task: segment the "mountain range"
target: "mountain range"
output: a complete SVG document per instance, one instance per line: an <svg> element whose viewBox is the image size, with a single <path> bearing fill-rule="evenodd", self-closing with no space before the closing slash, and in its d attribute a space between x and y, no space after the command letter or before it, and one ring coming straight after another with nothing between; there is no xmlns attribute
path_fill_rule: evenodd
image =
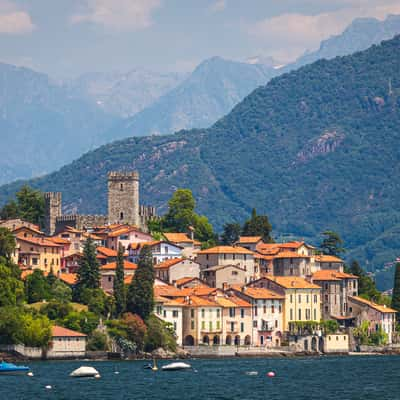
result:
<svg viewBox="0 0 400 400"><path fill-rule="evenodd" d="M277 236L282 234L305 238L317 245L323 229L336 230L342 235L349 250L347 257L357 256L370 271L395 258L400 244L400 183L396 178L400 172L400 75L400 35L393 39L354 55L319 61L271 80L268 84L253 91L228 114L208 129L199 129L163 136L133 137L108 144L86 154L72 163L49 175L28 182L38 189L63 191L65 211L104 212L106 207L106 177L109 170L135 169L141 173L142 202L154 204L160 212L165 211L167 202L173 191L180 187L191 188L198 202L198 210L208 216L217 229L228 221L243 221L255 206L259 213L269 214ZM17 182L0 188L0 204L10 198L23 183Z"/></svg>

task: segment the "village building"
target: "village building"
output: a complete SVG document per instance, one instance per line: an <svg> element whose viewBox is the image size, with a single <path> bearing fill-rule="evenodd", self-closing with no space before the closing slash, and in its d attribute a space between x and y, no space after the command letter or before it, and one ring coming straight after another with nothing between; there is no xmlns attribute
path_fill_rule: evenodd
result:
<svg viewBox="0 0 400 400"><path fill-rule="evenodd" d="M316 255L315 258L316 269L325 270L334 270L339 272L343 272L344 268L344 261L338 257L329 255Z"/></svg>
<svg viewBox="0 0 400 400"><path fill-rule="evenodd" d="M284 277L276 276L262 278L250 284L253 287L267 288L283 296L284 296L283 325L283 330L288 332L290 322L299 321L321 321L321 287L315 284L309 282L303 278L299 277Z"/></svg>
<svg viewBox="0 0 400 400"><path fill-rule="evenodd" d="M83 257L83 253L77 252L78 253L73 253L63 257L61 260L61 272L64 273L77 273L79 266L80 261Z"/></svg>
<svg viewBox="0 0 400 400"><path fill-rule="evenodd" d="M44 272L48 272L52 269L55 274L57 274L61 266L61 259L60 254L63 247L45 238L29 237L23 237L17 236L16 240L19 250L19 258L18 263L26 268L33 269L39 269Z"/></svg>
<svg viewBox="0 0 400 400"><path fill-rule="evenodd" d="M245 248L254 252L256 251L257 247L258 246L263 243L262 237L260 236L240 236L238 241L234 244L237 246Z"/></svg>
<svg viewBox="0 0 400 400"><path fill-rule="evenodd" d="M33 229L37 231L40 231L40 227L37 225L27 221L17 218L14 219L0 220L0 227L10 229L8 230L13 231L21 227L27 227Z"/></svg>
<svg viewBox="0 0 400 400"><path fill-rule="evenodd" d="M156 241L137 243L131 243L128 247L128 260L137 264L142 247L145 245L149 246L151 250L153 258L153 265L159 264L164 261L171 259L180 258L182 257L182 248L178 246L165 241L159 240L161 241Z"/></svg>
<svg viewBox="0 0 400 400"><path fill-rule="evenodd" d="M49 347L47 351L47 358L83 358L86 354L86 347L87 337L85 334L68 329L63 327L57 326L52 326L52 338Z"/></svg>
<svg viewBox="0 0 400 400"><path fill-rule="evenodd" d="M245 300L251 304L251 332L250 341L247 339L244 344L250 344L258 346L275 347L280 345L282 339L284 327L283 315L284 311L284 295L278 293L268 289L257 287L250 287L246 286L240 290L233 288L232 291L239 297Z"/></svg>
<svg viewBox="0 0 400 400"><path fill-rule="evenodd" d="M116 270L117 262L111 262L100 267L101 281L101 287L105 292L109 293L113 293L113 290ZM128 261L124 261L124 277L132 277L137 269L137 265Z"/></svg>
<svg viewBox="0 0 400 400"><path fill-rule="evenodd" d="M247 249L241 247L225 246L217 246L204 250L202 250L197 253L196 261L200 264L202 274L209 268L218 266L235 265L246 271L243 284L250 282L259 278L259 270L258 270L254 260L254 253Z"/></svg>
<svg viewBox="0 0 400 400"><path fill-rule="evenodd" d="M166 322L170 324L173 328L175 335L176 341L179 346L183 346L183 307L182 303L173 299L164 298L160 296L155 298L155 305L154 312L157 317Z"/></svg>
<svg viewBox="0 0 400 400"><path fill-rule="evenodd" d="M152 236L150 234L143 232L136 227L123 225L115 229L111 230L107 234L105 242L105 246L109 248L114 250L118 250L120 243L126 250L131 243L138 243L149 242L153 240Z"/></svg>
<svg viewBox="0 0 400 400"><path fill-rule="evenodd" d="M395 331L396 315L397 311L384 305L379 305L373 302L357 296L349 296L349 312L356 319L355 326L360 326L364 320L369 322L369 333L375 333L382 329L382 331L386 333L388 337L388 344L393 343L393 335Z"/></svg>
<svg viewBox="0 0 400 400"><path fill-rule="evenodd" d="M217 266L211 267L201 270L201 278L205 281L208 286L217 288L221 289L225 289L232 285L240 284L244 284L246 281L246 270L238 265L221 265Z"/></svg>
<svg viewBox="0 0 400 400"><path fill-rule="evenodd" d="M201 242L194 240L193 235L193 230L190 237L185 233L163 233L165 240L182 248L182 256L186 258L193 258L197 252L201 249Z"/></svg>
<svg viewBox="0 0 400 400"><path fill-rule="evenodd" d="M109 248L101 246L98 246L96 249L97 254L96 257L100 264L100 265L104 265L114 261L116 261L118 253L116 250L109 249Z"/></svg>
<svg viewBox="0 0 400 400"><path fill-rule="evenodd" d="M195 277L184 277L175 281L174 284L177 288L192 288L200 286L207 286L207 284L199 278Z"/></svg>
<svg viewBox="0 0 400 400"><path fill-rule="evenodd" d="M41 237L45 237L45 233L38 229L37 229L35 225L31 224L27 226L20 226L11 231L16 236L18 236L28 238L32 237L36 238Z"/></svg>
<svg viewBox="0 0 400 400"><path fill-rule="evenodd" d="M358 277L354 275L349 274L332 269L324 269L314 273L312 276L312 282L321 287L322 291L321 295L322 297L322 319L329 319L349 316L348 301L349 296L358 296Z"/></svg>
<svg viewBox="0 0 400 400"><path fill-rule="evenodd" d="M200 267L198 263L191 259L183 258L172 258L155 265L154 268L156 276L161 279L172 284L183 278L199 278L200 274Z"/></svg>

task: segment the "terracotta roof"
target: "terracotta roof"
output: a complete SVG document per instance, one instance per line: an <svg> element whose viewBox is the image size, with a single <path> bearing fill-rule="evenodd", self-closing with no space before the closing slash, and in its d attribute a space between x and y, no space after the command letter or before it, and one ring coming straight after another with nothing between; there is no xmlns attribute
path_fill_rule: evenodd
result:
<svg viewBox="0 0 400 400"><path fill-rule="evenodd" d="M110 257L117 257L117 251L110 249L106 247L100 246L97 247L97 252L100 253L105 256Z"/></svg>
<svg viewBox="0 0 400 400"><path fill-rule="evenodd" d="M174 265L179 263L185 259L183 258L172 258L174 259L169 259L162 262L154 266L155 269L167 269Z"/></svg>
<svg viewBox="0 0 400 400"><path fill-rule="evenodd" d="M59 279L64 282L70 285L72 285L76 284L77 280L77 274L69 273L60 273L58 276Z"/></svg>
<svg viewBox="0 0 400 400"><path fill-rule="evenodd" d="M330 262L339 263L343 263L343 260L338 257L333 256L329 255L319 255L315 257L315 260L319 262Z"/></svg>
<svg viewBox="0 0 400 400"><path fill-rule="evenodd" d="M272 281L283 287L287 289L321 289L321 287L315 284L309 282L303 278L295 276L277 276L273 277L266 277L265 279Z"/></svg>
<svg viewBox="0 0 400 400"><path fill-rule="evenodd" d="M262 259L267 261L271 261L272 260L276 257L272 255L266 255L255 253L254 256L255 259Z"/></svg>
<svg viewBox="0 0 400 400"><path fill-rule="evenodd" d="M298 253L291 251L281 251L283 252L279 252L274 258L310 258L310 256L298 254Z"/></svg>
<svg viewBox="0 0 400 400"><path fill-rule="evenodd" d="M39 246L46 247L57 247L57 248L61 247L60 245L55 243L51 241L46 238L42 238L30 237L29 238L23 237L17 235L17 240L23 241L25 242Z"/></svg>
<svg viewBox="0 0 400 400"><path fill-rule="evenodd" d="M397 313L397 311L384 305L380 305L373 302L357 296L349 296L350 299L368 306L382 313Z"/></svg>
<svg viewBox="0 0 400 400"><path fill-rule="evenodd" d="M251 307L251 304L244 300L236 296L230 295L231 296L224 297L216 296L215 301L220 305L225 308Z"/></svg>
<svg viewBox="0 0 400 400"><path fill-rule="evenodd" d="M73 233L83 233L83 231L70 226L66 226L64 230L65 231L67 231Z"/></svg>
<svg viewBox="0 0 400 400"><path fill-rule="evenodd" d="M44 232L43 232L38 229L34 228L31 226L19 226L12 230L13 233L15 233L21 230L25 230L24 229L35 233L40 235L44 236Z"/></svg>
<svg viewBox="0 0 400 400"><path fill-rule="evenodd" d="M125 285L129 285L132 281L133 277L133 275L128 275L124 277L124 283Z"/></svg>
<svg viewBox="0 0 400 400"><path fill-rule="evenodd" d="M63 327L57 326L56 325L52 327L52 336L55 337L86 337L86 335L82 333L68 329Z"/></svg>
<svg viewBox="0 0 400 400"><path fill-rule="evenodd" d="M305 244L304 241L294 241L290 242L282 243L277 243L276 245L281 248L298 248Z"/></svg>
<svg viewBox="0 0 400 400"><path fill-rule="evenodd" d="M71 244L71 241L68 239L55 236L53 237L47 238L51 241L57 244L63 244L61 245L67 244Z"/></svg>
<svg viewBox="0 0 400 400"><path fill-rule="evenodd" d="M354 275L345 273L343 272L332 270L320 270L316 272L315 272L312 277L313 280L318 280L323 281L328 280L337 281L343 279L358 279L358 277Z"/></svg>
<svg viewBox="0 0 400 400"><path fill-rule="evenodd" d="M279 253L280 250L277 244L263 243L261 243L256 246L257 253L258 252L264 255L273 255Z"/></svg>
<svg viewBox="0 0 400 400"><path fill-rule="evenodd" d="M100 266L101 271L102 270L115 270L116 268L117 263L116 262L113 262ZM136 270L137 268L137 264L124 260L124 269L129 270Z"/></svg>
<svg viewBox="0 0 400 400"><path fill-rule="evenodd" d="M244 244L242 243L248 244L257 243L262 240L262 236L240 236L238 242L239 243Z"/></svg>
<svg viewBox="0 0 400 400"><path fill-rule="evenodd" d="M155 296L172 297L183 297L187 294L181 290L169 285L155 285L154 288L154 292Z"/></svg>
<svg viewBox="0 0 400 400"><path fill-rule="evenodd" d="M242 293L252 298L257 299L284 299L284 296L281 295L271 290L263 288L245 287L242 291Z"/></svg>
<svg viewBox="0 0 400 400"><path fill-rule="evenodd" d="M177 243L191 243L195 241L188 237L186 233L163 233L164 238L165 237L167 241Z"/></svg>
<svg viewBox="0 0 400 400"><path fill-rule="evenodd" d="M247 249L242 247L224 246L217 246L204 250L200 251L196 254L225 254L223 253L230 254L249 254L253 255L254 253L251 251Z"/></svg>
<svg viewBox="0 0 400 400"><path fill-rule="evenodd" d="M175 299L175 301L185 306L198 307L219 307L219 304L217 303L213 300L204 298L205 297L199 297L195 295L192 295L188 296Z"/></svg>
<svg viewBox="0 0 400 400"><path fill-rule="evenodd" d="M176 286L181 286L194 280L197 280L201 282L199 278L195 277L184 277L175 281Z"/></svg>
<svg viewBox="0 0 400 400"><path fill-rule="evenodd" d="M129 226L131 227L125 226L118 229L114 230L107 235L110 237L116 237L122 234L124 234L129 233L134 231L141 232L137 227Z"/></svg>

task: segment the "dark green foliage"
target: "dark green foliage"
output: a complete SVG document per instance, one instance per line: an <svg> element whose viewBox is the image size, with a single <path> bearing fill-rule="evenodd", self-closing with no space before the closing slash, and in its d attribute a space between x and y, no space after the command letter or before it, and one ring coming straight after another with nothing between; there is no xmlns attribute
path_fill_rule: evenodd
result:
<svg viewBox="0 0 400 400"><path fill-rule="evenodd" d="M93 240L89 237L86 241L84 246L83 255L79 262L79 267L77 275L76 296L78 300L82 296L82 292L86 289L98 289L100 285L100 274L99 265L98 261L96 257L96 248Z"/></svg>
<svg viewBox="0 0 400 400"><path fill-rule="evenodd" d="M400 308L400 262L398 262L397 264L396 262L394 281L394 285L393 290L391 307L396 310L398 311L397 317L399 316Z"/></svg>
<svg viewBox="0 0 400 400"><path fill-rule="evenodd" d="M44 199L43 194L39 191L33 189L25 184L16 194L16 201L12 200L1 209L0 213L0 217L4 219L19 218L32 223L40 225L44 222Z"/></svg>
<svg viewBox="0 0 400 400"><path fill-rule="evenodd" d="M61 319L65 318L68 314L72 312L73 310L72 306L68 303L53 301L52 301L43 305L40 309L40 313L47 316L49 319L53 321L57 319Z"/></svg>
<svg viewBox="0 0 400 400"><path fill-rule="evenodd" d="M0 257L4 257L8 260L10 260L13 253L16 247L16 243L15 238L11 231L10 230L6 228L0 227Z"/></svg>
<svg viewBox="0 0 400 400"><path fill-rule="evenodd" d="M34 303L39 302L45 300L50 300L52 296L50 292L51 288L46 278L41 270L35 269L32 274L28 275L25 281L25 287L27 302L30 303Z"/></svg>
<svg viewBox="0 0 400 400"><path fill-rule="evenodd" d="M338 233L328 230L321 234L325 237L324 238L320 246L320 248L323 254L334 256L340 256L340 254L345 252L345 249L343 247L343 241L340 237Z"/></svg>
<svg viewBox="0 0 400 400"><path fill-rule="evenodd" d="M141 172L143 204L154 204L162 215L173 191L178 187L190 188L198 202L196 211L206 216L218 230L227 222L245 220L254 206L261 215L269 215L277 237L282 234L292 235L318 245L320 233L327 227L340 233L346 244L348 260L356 258L372 271L397 257L400 243L400 185L394 177L399 175L400 123L400 35L392 40L350 56L320 61L272 80L249 95L227 115L208 129L179 132L168 136L131 137L91 151L73 163L49 175L28 182L43 192L62 189L66 207L81 203L80 213L106 212L107 171L134 167ZM0 202L4 205L21 187L21 182L1 187ZM388 89L390 77L392 85L392 94Z"/></svg>
<svg viewBox="0 0 400 400"><path fill-rule="evenodd" d="M22 281L18 279L15 275L12 270L6 263L2 263L2 261L0 258L0 307L9 306L15 306L22 303L24 299L24 287Z"/></svg>
<svg viewBox="0 0 400 400"><path fill-rule="evenodd" d="M243 236L261 236L263 241L266 243L272 243L273 241L271 234L272 234L272 227L270 223L267 215L257 215L256 209L253 208L250 219L246 221L243 227L242 232Z"/></svg>
<svg viewBox="0 0 400 400"><path fill-rule="evenodd" d="M116 315L119 316L126 311L126 290L124 282L124 248L120 243L118 250L116 265L116 270L114 280L113 288L113 292L115 300L115 305Z"/></svg>
<svg viewBox="0 0 400 400"><path fill-rule="evenodd" d="M112 314L113 310L114 304L112 297L107 296L101 288L96 289L92 289L86 288L80 292L80 300L82 304L86 304L89 310L97 315L101 315L107 317Z"/></svg>
<svg viewBox="0 0 400 400"><path fill-rule="evenodd" d="M226 223L223 228L223 232L221 235L220 240L221 244L226 245L232 245L236 242L237 242L240 236L242 228L241 227L239 223Z"/></svg>
<svg viewBox="0 0 400 400"><path fill-rule="evenodd" d="M352 274L359 276L358 285L358 295L374 302L379 303L381 302L381 293L377 289L375 284L372 278L368 276L366 272L362 269L357 261L353 260L350 265L350 266L347 270Z"/></svg>
<svg viewBox="0 0 400 400"><path fill-rule="evenodd" d="M145 351L150 352L160 347L172 351L176 351L176 339L174 336L173 329L170 329L169 325L155 316L156 315L152 315L146 320L147 327L147 331L145 339Z"/></svg>
<svg viewBox="0 0 400 400"><path fill-rule="evenodd" d="M84 333L89 336L97 327L99 323L99 317L92 312L87 312L83 311L81 312L75 311L71 311L63 318L57 318L57 324L76 331Z"/></svg>
<svg viewBox="0 0 400 400"><path fill-rule="evenodd" d="M87 346L87 350L92 351L107 351L109 348L107 335L101 332L96 330L92 334L89 338Z"/></svg>
<svg viewBox="0 0 400 400"><path fill-rule="evenodd" d="M151 248L145 245L140 252L137 269L130 285L129 284L127 299L127 311L128 311L139 316L145 321L153 311L154 305L154 293L153 288L155 275L154 270Z"/></svg>

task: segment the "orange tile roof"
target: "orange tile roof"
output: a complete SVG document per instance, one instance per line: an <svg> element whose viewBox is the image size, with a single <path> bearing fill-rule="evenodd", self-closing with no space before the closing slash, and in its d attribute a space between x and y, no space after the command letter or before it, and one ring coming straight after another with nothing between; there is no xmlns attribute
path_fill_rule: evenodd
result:
<svg viewBox="0 0 400 400"><path fill-rule="evenodd" d="M86 337L86 335L82 333L75 331L62 327L56 325L52 327L52 336L55 337Z"/></svg>
<svg viewBox="0 0 400 400"><path fill-rule="evenodd" d="M217 296L215 297L215 301L219 304L224 307L234 308L243 307L241 308L251 307L251 304L246 301L245 300L233 295L229 295L225 297Z"/></svg>
<svg viewBox="0 0 400 400"><path fill-rule="evenodd" d="M384 305L380 305L373 302L357 296L349 296L350 299L368 306L382 313L397 313L397 311Z"/></svg>
<svg viewBox="0 0 400 400"><path fill-rule="evenodd" d="M192 295L181 298L178 298L174 300L176 301L183 305L193 307L219 307L219 304L217 303L213 300L204 298L205 297L199 297L195 295Z"/></svg>
<svg viewBox="0 0 400 400"><path fill-rule="evenodd" d="M43 247L57 247L57 248L61 247L60 245L55 243L51 241L46 238L42 238L31 237L27 238L23 237L17 235L17 240L23 241L28 243Z"/></svg>
<svg viewBox="0 0 400 400"><path fill-rule="evenodd" d="M216 288L212 288L205 285L200 285L202 286L198 286L191 288L180 288L182 295L187 296L195 295L198 296L207 296L219 290Z"/></svg>
<svg viewBox="0 0 400 400"><path fill-rule="evenodd" d="M195 277L184 277L175 281L176 286L180 286L190 282L194 280L200 280L199 278Z"/></svg>
<svg viewBox="0 0 400 400"><path fill-rule="evenodd" d="M303 278L295 276L277 276L273 277L266 277L265 279L272 281L283 287L287 289L321 289L321 287L315 284L309 282Z"/></svg>
<svg viewBox="0 0 400 400"><path fill-rule="evenodd" d="M191 243L195 241L188 237L186 233L163 233L163 236L168 240L166 241L177 243Z"/></svg>
<svg viewBox="0 0 400 400"><path fill-rule="evenodd" d="M15 233L21 230L27 230L43 236L44 236L44 232L43 232L38 229L34 228L31 226L19 226L12 230L13 233Z"/></svg>
<svg viewBox="0 0 400 400"><path fill-rule="evenodd" d="M298 248L305 244L304 241L291 241L293 242L280 243L275 244L280 248Z"/></svg>
<svg viewBox="0 0 400 400"><path fill-rule="evenodd" d="M247 249L242 247L224 246L217 246L204 250L200 251L196 254L225 254L223 253L230 254L249 254L253 255L254 253L251 251Z"/></svg>
<svg viewBox="0 0 400 400"><path fill-rule="evenodd" d="M333 256L329 255L319 255L315 257L315 260L319 262L330 262L339 263L343 263L344 261L338 257Z"/></svg>
<svg viewBox="0 0 400 400"><path fill-rule="evenodd" d="M240 236L238 242L239 243L244 244L242 243L249 244L256 243L262 240L262 236Z"/></svg>
<svg viewBox="0 0 400 400"><path fill-rule="evenodd" d="M343 272L332 270L327 270L329 269L325 270L320 270L315 272L312 277L313 280L322 280L320 281L327 280L331 280L336 281L334 280L349 279L358 279L358 277L354 275L345 273Z"/></svg>
<svg viewBox="0 0 400 400"><path fill-rule="evenodd" d="M110 257L117 257L117 251L110 249L106 247L100 246L97 247L97 252L100 253L105 256Z"/></svg>
<svg viewBox="0 0 400 400"><path fill-rule="evenodd" d="M244 294L252 298L257 299L284 299L284 296L281 295L271 290L263 288L245 287L242 292Z"/></svg>
<svg viewBox="0 0 400 400"><path fill-rule="evenodd" d="M64 282L70 285L72 285L76 284L77 280L77 274L69 273L60 273L58 276L59 279Z"/></svg>
<svg viewBox="0 0 400 400"><path fill-rule="evenodd" d="M133 275L128 275L124 277L124 283L125 285L129 285L132 281L133 277Z"/></svg>
<svg viewBox="0 0 400 400"><path fill-rule="evenodd" d="M63 244L61 245L67 244L71 244L71 241L68 239L55 236L56 237L53 237L47 238L51 241L57 244Z"/></svg>
<svg viewBox="0 0 400 400"><path fill-rule="evenodd" d="M129 270L136 270L137 268L137 264L127 261L124 260L124 269ZM116 262L112 262L101 266L100 269L103 270L115 270L116 268Z"/></svg>
<svg viewBox="0 0 400 400"><path fill-rule="evenodd" d="M155 296L170 297L183 297L187 294L180 289L175 288L174 286L166 285L155 285L154 288L154 292Z"/></svg>
<svg viewBox="0 0 400 400"><path fill-rule="evenodd" d="M268 243L269 244L263 243L261 243L256 246L257 253L258 252L264 255L273 255L279 253L280 249L279 248L276 244L272 244Z"/></svg>
<svg viewBox="0 0 400 400"><path fill-rule="evenodd" d="M154 266L155 269L167 269L174 265L178 264L179 263L185 259L183 258L172 258L174 259L169 259L162 262Z"/></svg>
<svg viewBox="0 0 400 400"><path fill-rule="evenodd" d="M272 260L276 257L272 255L266 255L255 253L254 256L255 259L262 259L267 261L271 261Z"/></svg>
<svg viewBox="0 0 400 400"><path fill-rule="evenodd" d="M109 238L110 237L116 237L123 234L129 233L135 231L141 232L137 227L129 226L125 226L108 233Z"/></svg>
<svg viewBox="0 0 400 400"><path fill-rule="evenodd" d="M279 252L274 258L310 258L310 256L298 254L298 253L291 251L281 251L283 252Z"/></svg>

